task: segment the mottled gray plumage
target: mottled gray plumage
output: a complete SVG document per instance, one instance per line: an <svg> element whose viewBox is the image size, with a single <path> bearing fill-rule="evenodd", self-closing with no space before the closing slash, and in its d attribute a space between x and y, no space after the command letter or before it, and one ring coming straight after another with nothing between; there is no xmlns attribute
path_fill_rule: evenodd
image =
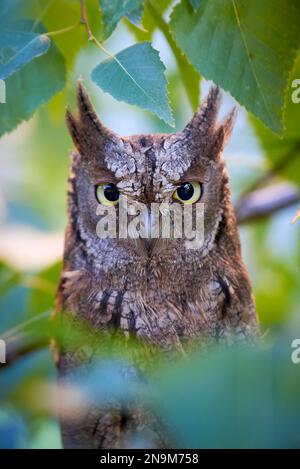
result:
<svg viewBox="0 0 300 469"><path fill-rule="evenodd" d="M83 86L78 84L78 117L67 111L67 123L76 148L72 156L71 174L69 179L68 206L69 222L66 232L63 270L58 295L58 311L70 310L74 318L81 318L88 322L95 332L113 327L159 347L167 352L174 350L182 353L193 339L199 343L212 340L224 341L251 340L258 335L258 322L249 279L241 258L239 237L231 204L227 172L221 153L232 128L234 117L232 112L222 123L217 124L220 95L218 88L212 88L206 101L183 131L172 134L140 135L123 138L104 127L97 117ZM115 182L121 194L146 203L166 201L172 203L172 193L183 181L200 181L203 185L202 201L205 205L205 237L203 246L197 250L186 248L183 239L157 240L150 256L142 239L99 239L96 234L96 208L95 185L100 182ZM121 447L129 444L126 439L131 432L147 427L154 433L154 445L165 445L160 433L141 410L136 409L126 420L118 405L110 412L100 404L98 408L72 422L63 421L62 426L65 447ZM58 367L61 380L67 379L69 370L76 366L76 352L68 353L61 350Z"/></svg>

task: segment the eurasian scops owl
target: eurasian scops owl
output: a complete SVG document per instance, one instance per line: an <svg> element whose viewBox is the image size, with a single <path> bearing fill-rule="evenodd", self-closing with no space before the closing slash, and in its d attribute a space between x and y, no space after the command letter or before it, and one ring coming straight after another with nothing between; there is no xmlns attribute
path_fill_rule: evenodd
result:
<svg viewBox="0 0 300 469"><path fill-rule="evenodd" d="M207 98L183 131L170 134L153 134L122 137L105 127L100 121L83 86L80 82L78 88L78 116L67 110L67 124L76 149L72 154L68 194L68 225L66 229L63 268L58 294L58 315L71 314L75 324L82 319L90 325L96 336L104 331L120 330L127 336L134 336L140 341L152 344L168 354L172 351L184 351L191 342L221 341L228 342L251 340L259 335L257 316L248 275L241 257L240 241L230 197L227 170L221 154L233 126L234 111L221 123L216 122L220 101L220 93L217 87L212 88ZM151 205L163 203L167 211L176 203L195 207L201 203L204 208L203 219L203 239L198 248L190 248L184 237L155 238L138 236L134 238L102 237L97 234L98 207L114 207L118 218L118 202L125 197L129 204L142 203L151 213ZM70 421L61 416L64 447L105 448L128 447L128 435L147 426L150 421L140 409L125 414L119 405L108 409L99 402L99 407L80 413ZM65 383L77 364L90 360L75 350L67 351L68 336L59 353L58 366L60 381ZM152 445L165 446L158 429Z"/></svg>

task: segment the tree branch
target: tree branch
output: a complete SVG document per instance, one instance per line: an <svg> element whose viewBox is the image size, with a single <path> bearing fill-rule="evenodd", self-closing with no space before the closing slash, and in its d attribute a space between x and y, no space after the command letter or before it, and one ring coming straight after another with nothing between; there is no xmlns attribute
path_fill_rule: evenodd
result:
<svg viewBox="0 0 300 469"><path fill-rule="evenodd" d="M267 217L280 210L300 203L300 194L298 189L294 185L287 183L278 183L264 188L255 190L247 195L243 196L241 200L235 205L235 212L238 224L242 224L255 221Z"/></svg>
<svg viewBox="0 0 300 469"><path fill-rule="evenodd" d="M273 166L269 171L247 188L235 207L235 211L238 223L241 224L254 221L268 216L280 210L299 203L300 199L300 192L293 184L285 183L270 184L285 168L299 156L300 148L300 140L297 140L294 144Z"/></svg>
<svg viewBox="0 0 300 469"><path fill-rule="evenodd" d="M298 209L298 210L294 217L292 221L292 223L295 223L300 220L300 209Z"/></svg>
<svg viewBox="0 0 300 469"><path fill-rule="evenodd" d="M269 171L256 181L249 187L247 188L242 197L243 198L258 189L270 182L275 177L280 175L281 171L283 171L290 163L294 161L295 158L299 156L300 148L300 139L289 149L289 151L282 156L273 166Z"/></svg>
<svg viewBox="0 0 300 469"><path fill-rule="evenodd" d="M20 357L34 351L48 346L50 342L50 328L51 324L50 322L51 312L47 311L36 316L21 324L13 329L8 331L0 338L4 340L6 347L6 365L11 363Z"/></svg>

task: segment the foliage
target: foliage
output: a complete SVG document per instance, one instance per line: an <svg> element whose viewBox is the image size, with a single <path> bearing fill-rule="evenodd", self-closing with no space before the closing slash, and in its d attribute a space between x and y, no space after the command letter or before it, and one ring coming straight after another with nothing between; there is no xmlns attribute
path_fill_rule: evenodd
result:
<svg viewBox="0 0 300 469"><path fill-rule="evenodd" d="M292 0L288 5L280 0L255 1L249 2L242 0L224 2L220 0L183 1L175 7L168 25L160 13L169 2L162 2L162 9L157 9L157 2L153 0L99 1L99 10L95 8L96 0L92 2L79 1L71 6L69 0L64 0L55 6L67 18L71 17L76 21L62 28L57 14L57 25L51 12L47 12L49 5L46 0L42 2L40 18L34 14L34 0L26 2L26 16L34 21L20 21L18 7L22 0L11 2L4 0L4 10L0 40L1 54L0 78L7 79L7 105L3 111L0 126L1 134L11 130L23 120L29 118L36 109L63 88L65 84L65 60L62 55L73 56L82 44L82 29L86 28L86 38L93 42L109 57L107 61L100 63L92 73L93 78L99 86L117 99L148 109L172 126L172 121L164 75L164 66L150 44L137 44L115 54L107 50L103 44L111 35L122 18L128 18L138 29L145 7L145 25L150 12L153 16L152 22L160 27L168 40L180 67L186 59L196 68L197 72L232 93L235 98L274 132L282 135L284 128L284 116L288 79L293 66L300 40L299 23L300 13L299 2ZM46 31L39 21L52 26L53 31ZM94 33L89 17L99 24ZM68 34L76 34L70 46ZM185 80L186 92L190 95L189 83ZM96 38L97 30L102 42ZM270 28L264 27L271 20ZM171 34L173 34L177 44L175 45Z"/></svg>
<svg viewBox="0 0 300 469"><path fill-rule="evenodd" d="M299 2L291 1L288 5L280 0L263 2L256 0L250 2L233 0L228 2L203 0L196 12L183 2L175 8L171 21L171 28L177 42L186 54L190 61L205 78L213 80L223 88L229 91L244 106L275 132L282 133L283 129L283 119L284 97L290 71L292 69L300 39L300 33L296 24L300 17ZM265 25L270 19L271 14L273 35Z"/></svg>
<svg viewBox="0 0 300 469"><path fill-rule="evenodd" d="M164 70L164 66L160 60L158 52L153 49L149 43L145 42L128 48L102 63L93 70L92 75L93 80L104 90L108 92L118 100L127 102L150 110L155 113L167 123L173 126L173 120L166 94L166 82L163 74Z"/></svg>
<svg viewBox="0 0 300 469"><path fill-rule="evenodd" d="M300 107L289 98L286 108L285 113L286 130L284 139L280 138L265 127L257 120L253 120L254 129L261 143L271 167L280 164L281 160L289 159L289 165L285 168L283 168L282 173L292 180L299 184L300 184L300 136L299 131ZM300 53L298 55L290 75L288 87L289 95L293 90L292 85L293 81L297 79L300 75Z"/></svg>
<svg viewBox="0 0 300 469"><path fill-rule="evenodd" d="M102 11L103 17L103 22L104 28L103 35L103 39L107 39L112 33L121 19L124 17L126 17L135 24L139 24L141 20L143 11L143 0L99 0L100 7Z"/></svg>
<svg viewBox="0 0 300 469"><path fill-rule="evenodd" d="M160 352L118 336L103 335L98 331L97 336L83 324L76 323L77 333L71 323L56 323L52 321L46 329L59 340L66 332L76 351L80 345L92 348L94 359L90 366L76 369L69 378L69 410L77 413L81 406L93 405L107 401L112 403L116 400L128 408L140 404L160 415L173 448L283 448L300 447L298 427L300 412L298 393L300 382L300 371L291 360L292 348L285 345L292 341L292 331L286 329L280 338L273 343L269 340L262 345L225 347L220 346L192 352L189 356L172 361ZM3 370L0 376L1 396L4 405L8 397L21 416L23 411L32 418L53 417L55 406L48 404L56 400L63 388L53 386L53 369L46 350L42 352L34 352ZM45 334L45 324L41 322L30 328L35 335ZM149 364L149 353L155 366L143 367L143 371L135 369L136 362ZM21 436L25 425L22 421L16 435ZM72 395L80 395L80 401L72 401ZM130 373L123 373L126 368L130 368ZM95 343L100 344L95 352Z"/></svg>
<svg viewBox="0 0 300 469"><path fill-rule="evenodd" d="M77 79L82 76L105 122L114 128L161 132L169 132L175 120L177 128L181 128L199 102L201 77L208 78L230 93L249 113L240 111L245 126L238 124L233 145L226 155L235 200L255 187L266 186L277 178L300 188L300 160L299 105L291 101L293 81L300 78L299 27L300 4L296 1L194 0L113 0L2 0L0 24L0 78L6 82L6 104L0 104L0 241L6 225L20 231L19 246L37 260L45 254L35 246L30 248L22 236L23 225L42 235L51 235L65 226L66 216L65 197L68 166L67 155L72 146L64 121L65 105L74 106ZM124 382L119 375L119 363L130 363L133 354L142 357L148 352L135 344L103 339L97 362L83 390L91 400L105 394L121 393L125 402L129 404L133 396L161 414L169 428L175 447L300 447L297 427L300 415L298 394L300 365L290 363L291 341L300 334L298 315L299 304L300 222L290 223L299 208L292 208L241 228L243 252L252 280L263 333L266 337L266 345L249 348L213 349L205 353L197 351L186 359L165 362L157 351L154 369L144 369L144 382ZM65 330L49 319L52 313L61 266L58 256L53 256L51 265L41 262L36 268L15 265L2 246L0 269L0 338L6 338L13 359L10 364L0 365L0 447L60 447L59 428L52 403L57 379L53 357L48 348L50 336L55 335L58 341ZM80 334L67 330L75 343L92 341L91 332L83 323ZM240 142L239 152L233 146Z"/></svg>

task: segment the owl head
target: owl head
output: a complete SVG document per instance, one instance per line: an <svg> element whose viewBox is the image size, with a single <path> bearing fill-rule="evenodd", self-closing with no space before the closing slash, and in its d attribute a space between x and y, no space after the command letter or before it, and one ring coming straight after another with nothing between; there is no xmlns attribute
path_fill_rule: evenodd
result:
<svg viewBox="0 0 300 469"><path fill-rule="evenodd" d="M212 88L206 100L183 130L172 134L153 134L122 137L104 126L97 115L83 86L80 81L77 94L78 112L76 117L67 109L67 124L76 149L72 157L71 188L69 201L71 221L85 244L90 256L99 266L133 261L154 262L172 261L179 256L186 258L191 255L199 259L207 255L216 240L221 224L223 231L230 211L230 205L227 173L221 154L233 126L234 110L222 123L217 123L217 116L220 104L220 93L217 87ZM186 243L190 240L186 233L188 227L192 237L197 228L194 216L198 214L202 219L201 242L195 245ZM169 233L163 233L161 217L165 219L170 228ZM110 221L113 225L99 236L99 225L108 227ZM181 231L176 224L181 212L182 220ZM108 217L101 225L104 216ZM194 225L185 227L184 223Z"/></svg>

